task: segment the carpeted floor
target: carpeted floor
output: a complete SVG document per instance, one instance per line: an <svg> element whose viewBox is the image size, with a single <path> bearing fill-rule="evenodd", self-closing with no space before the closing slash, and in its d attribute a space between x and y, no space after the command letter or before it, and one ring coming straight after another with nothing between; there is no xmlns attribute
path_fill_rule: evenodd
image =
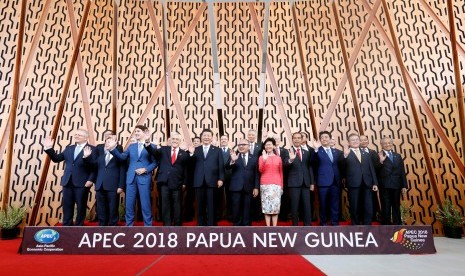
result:
<svg viewBox="0 0 465 276"><path fill-rule="evenodd" d="M300 255L176 255L58 255L50 256L28 255L17 254L21 239L13 240L0 240L0 275L99 275L104 276L109 275L113 276L122 275L187 275L191 276L202 275L219 275L223 276L234 275L269 275L326 275Z"/></svg>

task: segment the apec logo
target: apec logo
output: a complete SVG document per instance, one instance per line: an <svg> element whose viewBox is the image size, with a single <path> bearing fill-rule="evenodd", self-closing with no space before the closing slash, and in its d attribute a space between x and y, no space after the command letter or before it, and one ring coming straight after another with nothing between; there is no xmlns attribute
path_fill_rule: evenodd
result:
<svg viewBox="0 0 465 276"><path fill-rule="evenodd" d="M58 240L60 235L59 234L58 232L52 229L44 229L39 231L34 235L34 239L38 242L40 243L47 244L52 243Z"/></svg>

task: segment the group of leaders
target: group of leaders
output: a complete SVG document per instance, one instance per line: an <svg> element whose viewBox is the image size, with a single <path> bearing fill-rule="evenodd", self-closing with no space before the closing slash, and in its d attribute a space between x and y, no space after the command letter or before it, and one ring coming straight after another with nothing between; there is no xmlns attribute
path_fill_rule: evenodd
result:
<svg viewBox="0 0 465 276"><path fill-rule="evenodd" d="M98 220L100 226L117 225L120 195L125 194L125 217L127 226L134 226L136 203L138 200L145 226L152 226L152 205L151 201L152 177L155 171L156 184L161 200L161 217L165 226L182 226L182 213L193 215L195 208L198 226L215 226L220 214L227 214L234 226L249 226L257 213L262 213L268 226L276 226L280 212L290 213L292 225L297 226L300 218L305 226L311 225L313 200L312 191L317 190L319 202L319 225L338 225L341 211L341 191L344 186L348 189L349 214L353 225L371 225L376 210L380 212L382 224L401 224L400 205L401 194L406 193L407 185L403 159L400 154L393 151L393 139L386 137L381 139L381 150L377 152L368 148L368 137L355 134L348 135L348 145L342 150L335 148L331 132L321 131L317 140L308 141L305 133L297 132L292 135L292 146L288 149L281 147L279 137L267 138L261 143L256 142L256 130L248 130L247 139L238 139L236 150L230 149L228 135L220 136L220 146L213 145L213 132L209 129L204 129L199 137L194 138L190 146L185 146L179 133L172 132L166 146L155 145L146 126L136 125L132 142L125 151L118 143L113 131L105 131L104 136L105 143L94 146L88 144L88 132L80 128L73 134L74 144L66 146L63 152L58 153L53 149L54 141L47 136L43 141L44 149L53 162L65 161L64 172L61 180L62 192L63 226L84 225L90 188L95 184Z"/></svg>

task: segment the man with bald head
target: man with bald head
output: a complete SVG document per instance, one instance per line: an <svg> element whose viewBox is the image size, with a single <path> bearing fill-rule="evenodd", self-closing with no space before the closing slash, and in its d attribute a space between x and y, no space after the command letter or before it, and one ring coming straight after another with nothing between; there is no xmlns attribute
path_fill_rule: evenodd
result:
<svg viewBox="0 0 465 276"><path fill-rule="evenodd" d="M93 150L96 147L88 145L88 132L83 129L79 129L74 132L73 139L76 144L66 146L63 152L57 154L53 148L55 142L49 136L43 139L44 150L54 163L65 162L65 170L61 180L63 203L62 201L63 213L63 226L83 226L86 214L88 195L90 188L96 180L96 172L92 165L86 163L83 159L83 149L87 146ZM73 224L74 207L76 204L76 220ZM92 158L96 158L96 151L92 150Z"/></svg>

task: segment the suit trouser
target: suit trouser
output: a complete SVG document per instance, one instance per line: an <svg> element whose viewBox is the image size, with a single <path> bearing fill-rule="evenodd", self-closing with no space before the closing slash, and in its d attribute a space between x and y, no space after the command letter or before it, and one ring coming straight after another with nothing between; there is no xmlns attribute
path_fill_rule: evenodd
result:
<svg viewBox="0 0 465 276"><path fill-rule="evenodd" d="M387 225L391 224L391 216L393 225L402 225L401 219L400 208L400 197L401 193L400 189L381 188L380 192L381 196L383 218L382 223L383 225Z"/></svg>
<svg viewBox="0 0 465 276"><path fill-rule="evenodd" d="M139 191L139 197L140 197L142 213L144 221L144 226L152 226L152 214L150 198L150 190L151 186L150 183L146 184L140 184L138 175L136 175L132 183L128 183L126 187L126 226L134 226L135 210L136 196Z"/></svg>
<svg viewBox="0 0 465 276"><path fill-rule="evenodd" d="M215 226L216 224L215 217L216 219L215 207L217 188L215 187L207 187L205 182L202 187L195 188L196 193L197 205L197 226Z"/></svg>
<svg viewBox="0 0 465 276"><path fill-rule="evenodd" d="M349 209L352 222L353 225L360 225L362 221L358 218L359 213L363 213L363 225L371 225L373 212L372 193L372 188L367 186L362 182L361 186L355 188L350 186L348 189ZM363 202L363 210L358 211L362 206L361 202Z"/></svg>
<svg viewBox="0 0 465 276"><path fill-rule="evenodd" d="M299 210L299 204L302 203L303 207L303 221L305 226L311 226L311 212L310 193L310 189L304 185L300 187L289 187L289 192L291 204L292 225L297 227L299 216L298 212Z"/></svg>
<svg viewBox="0 0 465 276"><path fill-rule="evenodd" d="M332 225L338 225L339 215L339 198L340 190L339 186L335 183L330 186L320 186L318 187L320 206L319 210L320 214L320 224L324 226L327 222L327 211L329 210L331 222Z"/></svg>
<svg viewBox="0 0 465 276"><path fill-rule="evenodd" d="M96 191L97 209L98 218L99 226L117 226L119 219L118 211L119 203L119 194L115 191L107 191L102 188Z"/></svg>
<svg viewBox="0 0 465 276"><path fill-rule="evenodd" d="M83 226L86 215L88 194L90 188L80 187L73 187L71 179L66 186L62 186L63 202L63 226L73 226L74 208L76 204L76 220L74 225L79 226Z"/></svg>
<svg viewBox="0 0 465 276"><path fill-rule="evenodd" d="M174 226L182 226L181 219L181 205L182 189L170 189L166 183L157 183L160 187L162 202L162 208L161 206L162 211L163 225L166 226L171 226L171 222L173 221ZM173 211L173 218L172 216L171 211Z"/></svg>
<svg viewBox="0 0 465 276"><path fill-rule="evenodd" d="M232 217L233 222L233 226L251 226L251 204L253 197L252 192L248 192L244 190L240 191L231 191Z"/></svg>

